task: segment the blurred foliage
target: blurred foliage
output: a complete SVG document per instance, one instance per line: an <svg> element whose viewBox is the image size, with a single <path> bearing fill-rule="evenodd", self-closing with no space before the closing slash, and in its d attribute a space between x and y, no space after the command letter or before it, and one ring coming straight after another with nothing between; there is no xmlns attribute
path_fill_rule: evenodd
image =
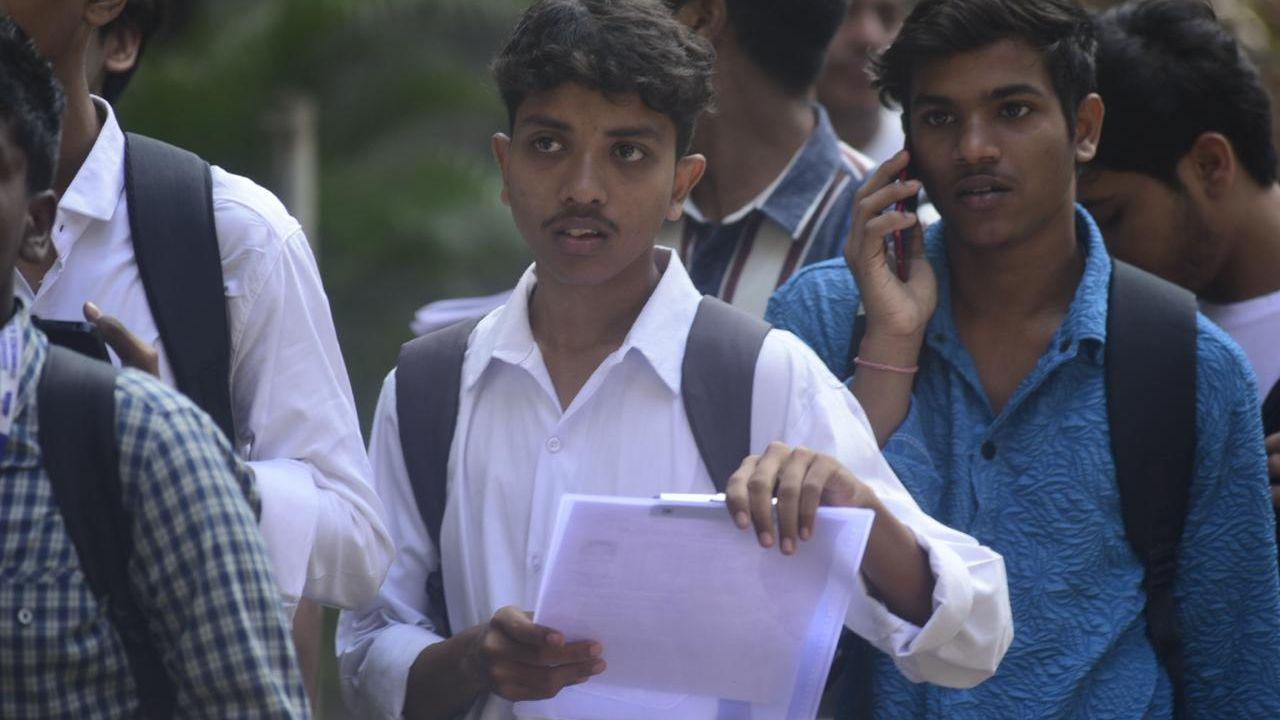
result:
<svg viewBox="0 0 1280 720"><path fill-rule="evenodd" d="M513 284L528 258L498 197L499 185L489 152L489 135L505 127L505 114L487 76L487 65L522 4L519 0L208 0L183 4L175 29L148 51L138 75L121 102L121 121L130 129L155 135L189 148L227 169L273 187L271 115L288 97L301 95L316 103L319 119L320 171L318 242L321 267L362 417L367 427L382 378L394 363L398 346L409 337L408 323L417 307L433 299L495 292Z"/></svg>

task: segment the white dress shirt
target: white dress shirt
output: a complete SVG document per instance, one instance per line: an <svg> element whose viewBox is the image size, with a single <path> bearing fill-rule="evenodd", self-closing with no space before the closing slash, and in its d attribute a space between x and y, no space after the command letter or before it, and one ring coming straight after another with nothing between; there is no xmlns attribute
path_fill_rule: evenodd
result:
<svg viewBox="0 0 1280 720"><path fill-rule="evenodd" d="M261 528L275 577L290 608L302 594L331 606L358 607L372 600L395 551L381 519L382 506L368 481L370 472L347 375L315 261L300 226L272 194L246 179L212 168L214 216L221 256L231 343L231 406L237 433L234 443L255 473L262 500ZM83 321L82 305L90 300L159 351L161 378L172 386L175 380L146 297L132 245L124 184L125 138L109 105L98 99L97 106L104 123L94 147L59 204L52 234L58 260L35 290L15 271L17 293L39 318Z"/></svg>
<svg viewBox="0 0 1280 720"><path fill-rule="evenodd" d="M496 610L508 605L533 609L559 500L565 492L650 497L662 492L712 492L714 488L694 441L680 396L682 363L687 337L701 298L675 254L661 251L669 260L658 285L621 347L602 362L567 409L562 411L528 321L528 298L536 280L530 268L507 304L487 316L473 333L463 366L459 416L449 464L447 505L442 526L443 576L451 625L456 631L488 621ZM999 555L924 515L880 455L861 407L809 349L789 333L774 330L767 337L755 372L751 446L760 452L774 439L834 455L876 491L887 508L914 531L935 572L934 613L923 629L895 616L864 591L856 597L847 618L848 626L889 654L911 679L967 687L991 676L1013 636L1003 560ZM388 510L388 525L400 550L375 603L360 611L342 613L337 642L343 691L360 718L397 718L402 712L409 668L424 648L440 640L426 614L425 578L441 561L417 508L401 451L393 372L384 383L372 432L371 447L375 484ZM511 703L491 695L478 700L467 717L490 720L513 717Z"/></svg>

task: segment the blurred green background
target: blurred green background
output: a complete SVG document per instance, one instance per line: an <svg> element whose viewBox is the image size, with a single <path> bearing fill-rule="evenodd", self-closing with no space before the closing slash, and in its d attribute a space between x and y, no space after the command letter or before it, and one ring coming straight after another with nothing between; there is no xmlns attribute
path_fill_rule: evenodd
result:
<svg viewBox="0 0 1280 720"><path fill-rule="evenodd" d="M488 78L487 65L527 0L192 0L174 3L168 34L151 47L118 110L125 127L185 146L228 170L251 177L305 208L293 208L308 221L366 434L382 378L394 363L398 346L410 337L409 324L415 309L434 299L494 293L511 286L530 259L498 199L499 183L489 152L489 135L505 128L506 116ZM1280 0L1218 0L1213 3L1263 65L1273 88L1279 88ZM299 141L315 162L301 171L315 191L296 194L297 172L284 172L280 148ZM319 718L343 718L331 660L321 671ZM280 129L300 106L313 110L315 133L300 138ZM331 656L332 612L326 624L325 654ZM1099 0L1086 3L1097 8L1115 3Z"/></svg>

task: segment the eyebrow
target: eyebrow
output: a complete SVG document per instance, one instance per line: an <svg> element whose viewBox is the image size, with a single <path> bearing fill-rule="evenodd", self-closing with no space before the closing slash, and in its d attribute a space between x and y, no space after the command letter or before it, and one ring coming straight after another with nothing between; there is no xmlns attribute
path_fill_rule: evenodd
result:
<svg viewBox="0 0 1280 720"><path fill-rule="evenodd" d="M612 129L606 132L606 136L612 138L644 138L657 139L661 137L660 132L652 126L648 125L641 125L637 126L629 126Z"/></svg>
<svg viewBox="0 0 1280 720"><path fill-rule="evenodd" d="M572 129L568 123L549 116L535 114L525 118L517 124L521 127L531 125L562 131L568 131Z"/></svg>
<svg viewBox="0 0 1280 720"><path fill-rule="evenodd" d="M1016 96L1027 95L1038 97L1045 97L1045 92L1033 85L1021 83L998 87L992 90L986 95L990 98L998 100ZM938 95L924 94L916 97L912 103L916 105L929 105L951 107L955 105L955 101L947 97Z"/></svg>

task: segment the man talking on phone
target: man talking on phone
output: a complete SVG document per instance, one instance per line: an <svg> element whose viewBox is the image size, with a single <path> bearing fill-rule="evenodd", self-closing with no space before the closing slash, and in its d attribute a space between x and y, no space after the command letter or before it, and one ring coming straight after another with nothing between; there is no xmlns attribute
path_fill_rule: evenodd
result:
<svg viewBox="0 0 1280 720"><path fill-rule="evenodd" d="M1088 13L1072 0L922 0L876 66L881 94L903 106L908 147L871 177L858 195L846 259L806 268L772 300L768 318L804 338L835 372L856 368L852 384L899 476L926 512L994 547L1006 558L1017 635L998 675L972 690L950 690L902 682L881 657L871 656L873 683L848 689L848 699L881 718L1096 717L1280 717L1280 592L1257 394L1240 348L1197 312L1191 294L1109 258L1093 218L1075 203L1078 165L1094 157L1104 117L1103 99L1094 93L1095 28ZM883 210L924 187L943 218L922 234L912 214ZM910 233L909 278L903 283L887 260L882 238L896 230ZM920 182L894 181L910 160Z"/></svg>

